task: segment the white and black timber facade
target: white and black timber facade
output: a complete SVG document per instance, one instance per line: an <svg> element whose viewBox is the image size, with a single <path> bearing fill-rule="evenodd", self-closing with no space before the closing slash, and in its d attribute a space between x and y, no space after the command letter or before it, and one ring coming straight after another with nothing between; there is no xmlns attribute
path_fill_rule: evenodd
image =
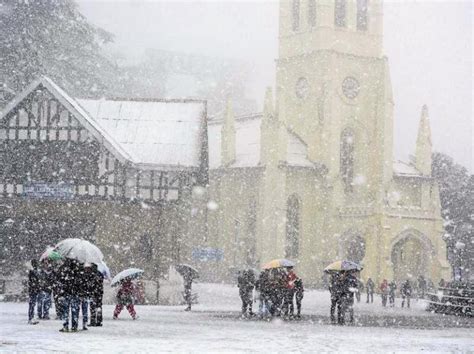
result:
<svg viewBox="0 0 474 354"><path fill-rule="evenodd" d="M104 251L112 269L133 265L147 268L149 275L158 276L173 262L185 261L191 251L186 248L188 234L203 223L198 219L202 213L193 213L193 187L206 184L208 167L206 102L199 100L143 100L109 99L92 100L73 98L44 76L32 84L8 104L0 116L0 226L2 269L6 272L13 272L28 260L39 256L46 246L51 245L64 238L79 237L93 240Z"/></svg>

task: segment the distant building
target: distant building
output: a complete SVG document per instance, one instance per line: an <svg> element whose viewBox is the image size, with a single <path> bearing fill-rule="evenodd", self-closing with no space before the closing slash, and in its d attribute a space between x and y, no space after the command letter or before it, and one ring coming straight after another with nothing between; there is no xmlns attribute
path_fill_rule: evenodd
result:
<svg viewBox="0 0 474 354"><path fill-rule="evenodd" d="M225 115L209 122L210 156L210 184L209 197L218 207L209 212L209 237L207 245L222 252L222 259L218 265L210 263L211 267L225 279L234 268L256 267L274 258L286 257L297 261L297 271L308 284L322 284L323 268L336 259L349 259L364 264L363 278L371 277L375 280L417 278L420 274L437 281L450 275L443 232L438 185L431 175L431 139L427 106L422 108L414 160L407 163L393 161L393 99L388 60L382 53L382 1L326 1L295 0L280 2L279 54L276 76L276 99L267 90L263 114L234 117L230 103Z"/></svg>
<svg viewBox="0 0 474 354"><path fill-rule="evenodd" d="M152 279L167 270L169 264L179 262L183 254L192 252L186 249L189 235L204 226L203 214L193 214L193 187L207 183L207 110L205 100L174 100L80 99L71 97L47 77L43 77L33 83L11 101L0 115L0 244L3 272L18 270L24 262L41 254L45 247L68 237L79 237L92 240L103 250L110 267L114 270L133 265L144 267Z"/></svg>

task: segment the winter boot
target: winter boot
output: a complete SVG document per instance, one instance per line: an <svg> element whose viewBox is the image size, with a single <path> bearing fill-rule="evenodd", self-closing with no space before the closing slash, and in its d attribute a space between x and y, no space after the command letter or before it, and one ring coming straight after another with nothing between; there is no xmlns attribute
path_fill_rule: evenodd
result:
<svg viewBox="0 0 474 354"><path fill-rule="evenodd" d="M68 327L64 327L59 330L61 332L69 332L69 331Z"/></svg>
<svg viewBox="0 0 474 354"><path fill-rule="evenodd" d="M39 321L32 319L33 320L29 320L28 323L28 324L33 325L35 325L39 323Z"/></svg>

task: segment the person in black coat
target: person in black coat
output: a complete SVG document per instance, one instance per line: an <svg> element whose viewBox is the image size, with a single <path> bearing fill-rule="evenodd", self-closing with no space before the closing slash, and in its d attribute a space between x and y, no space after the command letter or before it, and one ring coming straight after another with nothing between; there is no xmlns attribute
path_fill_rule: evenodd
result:
<svg viewBox="0 0 474 354"><path fill-rule="evenodd" d="M239 293L242 303L242 315L244 316L249 315L253 315L252 306L252 293L256 283L255 278L255 273L251 270L243 270L239 275L237 281L238 283Z"/></svg>
<svg viewBox="0 0 474 354"><path fill-rule="evenodd" d="M304 296L304 290L303 283L302 279L298 277L295 281L295 297L296 301L297 313L296 317L299 318L301 317L301 310L302 300Z"/></svg>
<svg viewBox="0 0 474 354"><path fill-rule="evenodd" d="M368 280L366 284L367 300L366 302L369 303L369 299L370 299L370 303L373 303L374 293L375 288L375 284L371 278L368 278Z"/></svg>
<svg viewBox="0 0 474 354"><path fill-rule="evenodd" d="M34 321L34 314L35 306L38 300L38 296L40 291L39 275L38 264L38 260L31 260L32 269L28 273L28 289L29 299L28 322L30 324L35 324L39 322Z"/></svg>
<svg viewBox="0 0 474 354"><path fill-rule="evenodd" d="M405 304L405 299L407 302L407 307L410 308L410 301L412 293L412 288L409 280L407 279L402 285L400 291L400 293L402 297L402 308L403 308Z"/></svg>
<svg viewBox="0 0 474 354"><path fill-rule="evenodd" d="M358 286L358 282L357 278L353 272L343 272L342 277L342 321L338 321L339 324L345 324L345 313L349 311L349 321L351 324L354 323L354 312L353 308L354 302L354 295L357 290Z"/></svg>
<svg viewBox="0 0 474 354"><path fill-rule="evenodd" d="M395 305L395 294L397 287L396 282L392 280L389 284L389 301L390 307L394 307Z"/></svg>
<svg viewBox="0 0 474 354"><path fill-rule="evenodd" d="M102 326L102 304L104 288L104 278L101 272L97 268L97 264L92 265L93 274L91 282L90 307L91 318L90 322L90 326Z"/></svg>
<svg viewBox="0 0 474 354"><path fill-rule="evenodd" d="M52 277L53 281L52 282L53 298L55 306L56 315L56 319L63 320L63 314L64 306L62 301L64 297L61 280L60 279L60 264L55 263L53 267L52 272Z"/></svg>
<svg viewBox="0 0 474 354"><path fill-rule="evenodd" d="M71 327L70 331L76 332L78 328L78 320L80 303L79 296L82 284L82 266L77 261L70 259L66 259L59 271L59 282L60 280L63 296L63 321L64 319L63 328L59 331L64 332L69 332L69 315L71 311Z"/></svg>
<svg viewBox="0 0 474 354"><path fill-rule="evenodd" d="M344 315L343 314L342 302L343 298L343 288L342 273L333 273L330 278L329 287L330 294L331 298L330 317L331 323L336 324L336 318L335 313L337 309L337 323L342 324Z"/></svg>
<svg viewBox="0 0 474 354"><path fill-rule="evenodd" d="M83 330L87 330L89 303L89 301L92 295L93 289L93 285L94 271L91 264L86 264L81 270L81 284L80 288L79 293L80 308L82 313L83 326Z"/></svg>
<svg viewBox="0 0 474 354"><path fill-rule="evenodd" d="M39 270L39 285L40 289L38 299L37 309L38 319L50 320L49 312L51 305L51 298L53 289L54 277L52 270L51 264L47 261L43 261Z"/></svg>

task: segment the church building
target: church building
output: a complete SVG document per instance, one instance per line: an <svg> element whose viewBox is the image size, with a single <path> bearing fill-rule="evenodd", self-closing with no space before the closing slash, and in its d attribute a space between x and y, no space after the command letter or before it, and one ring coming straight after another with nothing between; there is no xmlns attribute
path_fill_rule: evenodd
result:
<svg viewBox="0 0 474 354"><path fill-rule="evenodd" d="M393 98L388 59L383 54L383 3L375 0L294 0L280 2L279 57L276 62L276 92L266 89L263 113L234 117L230 101L223 117L217 117L209 121L209 198L217 206L208 211L208 231L207 246L222 251L222 261L210 264L225 280L235 268L260 266L271 259L284 257L296 261L296 272L309 284L321 285L324 267L336 259L349 259L363 264L362 278L370 277L378 282L385 278L394 280L415 279L421 275L436 281L450 274L443 234L438 185L431 175L431 158L432 148L428 109L422 106L414 158L410 162L393 161Z"/></svg>

